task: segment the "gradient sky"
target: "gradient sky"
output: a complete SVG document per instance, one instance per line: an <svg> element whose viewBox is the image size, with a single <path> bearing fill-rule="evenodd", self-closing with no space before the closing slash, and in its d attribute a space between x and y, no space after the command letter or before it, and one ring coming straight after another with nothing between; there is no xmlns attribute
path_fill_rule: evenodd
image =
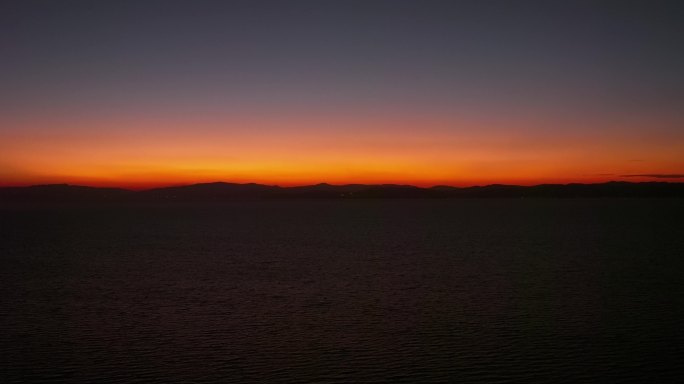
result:
<svg viewBox="0 0 684 384"><path fill-rule="evenodd" d="M255 182L286 185L318 183L390 183L467 185L497 183L596 182L610 180L683 180L684 166L684 7L680 1L432 1L428 0L264 1L144 1L14 1L0 2L0 185L59 183L145 188L152 186L211 181Z"/></svg>

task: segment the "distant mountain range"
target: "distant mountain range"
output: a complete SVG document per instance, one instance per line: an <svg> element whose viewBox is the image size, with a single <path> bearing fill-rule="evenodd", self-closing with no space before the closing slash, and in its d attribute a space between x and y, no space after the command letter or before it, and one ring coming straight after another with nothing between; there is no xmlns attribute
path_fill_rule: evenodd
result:
<svg viewBox="0 0 684 384"><path fill-rule="evenodd" d="M252 183L244 184L216 182L135 191L117 188L104 188L58 184L0 188L0 201L13 202L116 202L120 201L161 202L184 201L188 202L245 200L250 199L294 199L313 198L346 199L373 198L377 199L390 198L573 198L590 197L594 198L623 197L684 197L684 183L652 182L610 182L595 184L546 184L531 186L503 185L499 184L468 187L436 186L425 188L408 185L385 184L377 185L352 184L344 185L321 184L306 186L288 187L272 186Z"/></svg>

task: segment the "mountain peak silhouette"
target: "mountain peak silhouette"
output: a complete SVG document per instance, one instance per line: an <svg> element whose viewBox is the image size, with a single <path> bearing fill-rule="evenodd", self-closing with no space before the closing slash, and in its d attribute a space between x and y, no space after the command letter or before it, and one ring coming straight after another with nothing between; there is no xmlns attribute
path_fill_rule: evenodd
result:
<svg viewBox="0 0 684 384"><path fill-rule="evenodd" d="M425 188L411 185L391 184L355 184L335 185L324 183L304 186L284 187L254 183L233 183L219 181L215 182L155 188L141 191L135 191L119 188L105 188L64 184L52 184L21 187L0 187L0 201L14 202L18 201L37 202L104 202L143 201L148 202L163 201L224 201L254 199L275 199L328 198L332 199L385 198L530 198L635 197L684 197L684 183L658 182L635 182L613 181L595 184L572 183L568 184L544 184L529 186L494 184L482 186L460 187L441 185Z"/></svg>

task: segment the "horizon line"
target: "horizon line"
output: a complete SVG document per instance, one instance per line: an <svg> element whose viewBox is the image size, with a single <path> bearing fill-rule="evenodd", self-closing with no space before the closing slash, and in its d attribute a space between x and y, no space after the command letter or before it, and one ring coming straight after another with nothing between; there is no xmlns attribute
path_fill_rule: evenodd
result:
<svg viewBox="0 0 684 384"><path fill-rule="evenodd" d="M464 186L459 186L444 184L436 184L428 186L421 186L412 184L392 183L354 183L334 184L326 182L322 182L309 184L286 185L270 184L250 182L213 181L182 184L170 184L147 188L134 188L119 186L102 186L82 184L74 184L66 182L62 183L25 184L21 185L0 185L0 189L5 188L26 188L37 187L60 186L79 187L103 189L117 189L138 192L169 188L187 187L200 185L219 184L242 185L256 185L277 188L294 188L311 187L324 185L336 187L355 185L372 187L377 186L389 186L410 187L422 189L430 189L440 187L459 189L495 186L532 187L553 185L557 186L580 185L599 185L612 183L635 184L684 184L684 181L666 181L661 179L657 180L643 181L607 180L608 181L586 183L578 182L556 183L520 184L493 183L485 184L476 184Z"/></svg>

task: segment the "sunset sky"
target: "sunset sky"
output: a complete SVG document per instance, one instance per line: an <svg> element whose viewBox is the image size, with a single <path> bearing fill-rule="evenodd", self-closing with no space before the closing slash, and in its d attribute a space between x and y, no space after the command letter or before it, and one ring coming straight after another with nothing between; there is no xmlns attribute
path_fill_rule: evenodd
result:
<svg viewBox="0 0 684 384"><path fill-rule="evenodd" d="M684 181L684 7L678 1L432 1L428 0L208 1L39 1L15 0L0 3L0 186L60 183L137 188L216 181L295 185L318 183L402 183L424 186L504 183L525 184L609 181Z"/></svg>

